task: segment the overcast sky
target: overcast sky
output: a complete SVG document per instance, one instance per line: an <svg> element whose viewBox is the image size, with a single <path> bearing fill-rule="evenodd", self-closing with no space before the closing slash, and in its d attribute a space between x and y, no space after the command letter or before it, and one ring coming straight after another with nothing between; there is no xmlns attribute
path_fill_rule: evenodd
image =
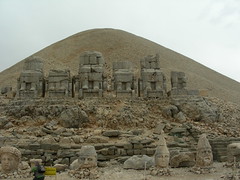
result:
<svg viewBox="0 0 240 180"><path fill-rule="evenodd" d="M0 0L0 72L45 47L76 33L86 30L96 28L112 28L121 29L145 38L164 46L193 59L198 62L227 76L240 82L240 0Z"/></svg>

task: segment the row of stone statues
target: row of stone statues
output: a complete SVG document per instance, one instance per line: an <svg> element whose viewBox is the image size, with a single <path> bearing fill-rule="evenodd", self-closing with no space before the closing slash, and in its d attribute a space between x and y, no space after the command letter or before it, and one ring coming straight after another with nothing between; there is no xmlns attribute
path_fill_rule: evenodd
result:
<svg viewBox="0 0 240 180"><path fill-rule="evenodd" d="M43 61L38 57L31 57L25 60L24 67L18 79L17 92L17 97L21 99L30 98L35 98L48 97L52 98L57 97L77 97L81 98L88 97L102 97L104 91L111 90L116 93L116 96L125 96L132 97L136 96L147 97L167 97L166 79L164 73L161 71L160 66L159 55L146 57L140 61L141 67L141 76L137 82L132 63L127 61L113 62L113 69L111 89L108 89L107 79L105 73L105 62L101 53L93 51L87 51L80 55L79 68L78 75L71 77L70 70L50 70L47 78L44 78L43 67ZM190 91L186 89L186 77L184 72L171 72L171 82L172 88L170 92L171 95L179 95L198 94L198 91Z"/></svg>
<svg viewBox="0 0 240 180"><path fill-rule="evenodd" d="M78 158L71 163L70 168L69 175L77 178L84 179L96 179L98 175L97 166L97 154L94 146L87 145L89 146L82 146L78 154ZM163 132L159 137L159 142L153 157L149 157L149 160L153 162L150 166L153 166L151 170L157 172L155 175L170 175L169 167L170 155ZM207 138L205 134L200 136L197 147L196 162L195 166L193 167L192 171L201 171L204 173L211 173L208 171L212 168L213 161L213 157L211 147ZM1 169L1 173L6 174L17 172L18 170L21 158L21 153L18 149L14 147L7 146L5 147L1 147L0 150ZM131 165L127 166L126 164L131 164L132 158L130 158L124 162L124 167L131 168ZM134 166L138 165L133 161L132 165ZM142 166L146 168L146 164ZM82 173L82 171L86 172L88 173ZM205 172L207 168L208 172Z"/></svg>

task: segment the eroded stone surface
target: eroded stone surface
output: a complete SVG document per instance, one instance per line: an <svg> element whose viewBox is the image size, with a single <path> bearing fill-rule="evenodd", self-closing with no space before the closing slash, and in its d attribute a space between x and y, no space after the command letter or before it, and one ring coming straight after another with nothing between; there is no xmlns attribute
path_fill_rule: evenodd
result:
<svg viewBox="0 0 240 180"><path fill-rule="evenodd" d="M37 57L30 57L25 61L23 71L22 71L18 80L17 91L17 97L21 99L29 98L33 99L36 98L40 98L44 96L44 83L43 66L43 62L41 58Z"/></svg>
<svg viewBox="0 0 240 180"><path fill-rule="evenodd" d="M161 73L160 67L160 63L159 56L158 54L155 56L148 56L143 59L140 61L141 67L141 72L140 89L140 93L141 93L143 97L165 97L166 95L166 80L165 76L162 71Z"/></svg>
<svg viewBox="0 0 240 180"><path fill-rule="evenodd" d="M13 172L18 170L18 168L20 161L21 157L21 153L17 148L9 146L5 146L5 147L0 148L1 166L1 168L3 173L8 173Z"/></svg>

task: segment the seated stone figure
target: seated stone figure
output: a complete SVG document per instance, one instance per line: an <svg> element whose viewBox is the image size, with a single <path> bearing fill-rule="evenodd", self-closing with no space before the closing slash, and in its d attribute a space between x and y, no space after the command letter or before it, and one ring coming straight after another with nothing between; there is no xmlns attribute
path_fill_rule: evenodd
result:
<svg viewBox="0 0 240 180"><path fill-rule="evenodd" d="M8 146L4 146L6 147L1 147L0 150L1 167L1 169L2 173L6 174L11 173L18 170L18 168L20 161L21 157L21 153L17 148Z"/></svg>
<svg viewBox="0 0 240 180"><path fill-rule="evenodd" d="M149 56L143 57L145 58L140 61L141 67L141 77L139 82L140 94L141 96L148 97L152 97L156 98L161 97L165 97L166 95L166 78L164 74L160 69L160 59L158 54L155 55L157 56Z"/></svg>

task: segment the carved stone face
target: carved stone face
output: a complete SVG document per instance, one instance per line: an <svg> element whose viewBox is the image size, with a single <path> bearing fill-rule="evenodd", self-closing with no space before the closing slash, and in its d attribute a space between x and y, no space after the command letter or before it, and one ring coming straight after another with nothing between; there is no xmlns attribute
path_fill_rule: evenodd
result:
<svg viewBox="0 0 240 180"><path fill-rule="evenodd" d="M212 150L209 148L202 148L204 149L199 149L197 153L196 160L196 165L200 167L206 167L212 165L213 161L213 159Z"/></svg>
<svg viewBox="0 0 240 180"><path fill-rule="evenodd" d="M1 155L1 165L3 173L9 173L14 171L18 169L18 166L19 162L17 158L13 155L10 153L5 153Z"/></svg>
<svg viewBox="0 0 240 180"><path fill-rule="evenodd" d="M97 167L97 157L92 155L88 156L80 156L78 159L78 161L80 165L79 167L82 168L90 168Z"/></svg>
<svg viewBox="0 0 240 180"><path fill-rule="evenodd" d="M167 168L169 164L169 154L158 154L156 155L155 156L155 166L161 168Z"/></svg>

